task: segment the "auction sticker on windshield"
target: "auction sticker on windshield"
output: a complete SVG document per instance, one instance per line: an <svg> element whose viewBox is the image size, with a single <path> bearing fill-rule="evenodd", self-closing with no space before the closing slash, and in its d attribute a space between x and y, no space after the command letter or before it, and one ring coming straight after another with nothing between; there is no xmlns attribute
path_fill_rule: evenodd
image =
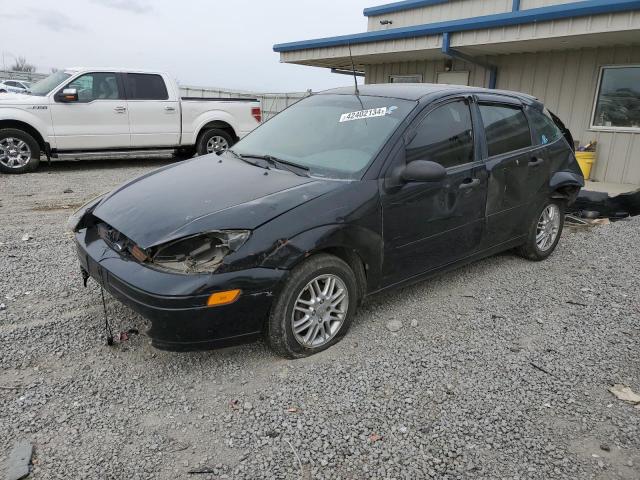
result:
<svg viewBox="0 0 640 480"><path fill-rule="evenodd" d="M377 117L382 117L390 113L396 108L392 107L381 107L377 108L364 110L346 113L342 114L339 121L340 123L350 121L370 118Z"/></svg>

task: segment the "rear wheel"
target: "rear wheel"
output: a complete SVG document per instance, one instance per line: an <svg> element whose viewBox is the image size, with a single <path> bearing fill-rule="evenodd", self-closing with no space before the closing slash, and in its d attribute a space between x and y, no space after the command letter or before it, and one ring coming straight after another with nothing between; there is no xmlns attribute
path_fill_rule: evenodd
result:
<svg viewBox="0 0 640 480"><path fill-rule="evenodd" d="M290 358L299 358L309 356L324 350L338 342L347 332L353 319L358 301L358 292L356 278L349 265L337 257L326 254L319 254L312 257L294 269L271 310L267 328L268 341L273 349L281 355Z"/></svg>
<svg viewBox="0 0 640 480"><path fill-rule="evenodd" d="M40 159L40 147L37 141L29 134L21 130L7 128L9 129L0 129L0 172L14 174L19 174L34 170L38 167Z"/></svg>
<svg viewBox="0 0 640 480"><path fill-rule="evenodd" d="M552 199L547 202L537 213L531 223L528 231L527 240L525 244L519 248L518 253L525 258L534 261L539 261L544 260L552 254L556 247L560 239L564 227L565 205L563 201Z"/></svg>
<svg viewBox="0 0 640 480"><path fill-rule="evenodd" d="M197 151L198 155L205 155L214 153L219 155L232 146L234 143L232 136L225 130L215 128L207 130L203 133L201 135L197 145Z"/></svg>

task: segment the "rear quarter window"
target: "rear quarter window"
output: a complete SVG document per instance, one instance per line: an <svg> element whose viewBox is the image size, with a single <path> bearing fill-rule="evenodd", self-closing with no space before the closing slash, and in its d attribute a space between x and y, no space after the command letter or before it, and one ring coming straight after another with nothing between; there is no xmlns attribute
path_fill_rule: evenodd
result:
<svg viewBox="0 0 640 480"><path fill-rule="evenodd" d="M531 121L534 134L533 136L536 145L545 145L554 142L564 135L562 133L556 125L554 121L542 112L531 108L527 112Z"/></svg>
<svg viewBox="0 0 640 480"><path fill-rule="evenodd" d="M125 75L125 87L127 94L127 98L131 100L168 100L168 92L162 76L154 74L145 74L129 73Z"/></svg>

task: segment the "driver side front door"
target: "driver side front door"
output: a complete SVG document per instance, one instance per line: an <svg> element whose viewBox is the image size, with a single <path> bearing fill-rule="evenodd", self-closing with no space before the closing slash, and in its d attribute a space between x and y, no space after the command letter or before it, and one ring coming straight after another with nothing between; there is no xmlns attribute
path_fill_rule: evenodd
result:
<svg viewBox="0 0 640 480"><path fill-rule="evenodd" d="M474 132L471 99L459 98L434 106L422 119L418 119L414 137L410 140L403 153L405 158L400 162L405 164L416 160L429 160L443 165L447 170L447 176L441 182L411 182L387 190L383 195L383 224L384 246L383 275L385 285L389 285L442 268L471 255L478 250L484 233L484 219L487 190L487 173L480 156Z"/></svg>
<svg viewBox="0 0 640 480"><path fill-rule="evenodd" d="M131 140L128 107L118 74L110 72L92 72L80 76L72 80L60 90L67 88L77 89L78 101L61 102L54 94L51 99L50 107L57 150L89 150L131 148Z"/></svg>

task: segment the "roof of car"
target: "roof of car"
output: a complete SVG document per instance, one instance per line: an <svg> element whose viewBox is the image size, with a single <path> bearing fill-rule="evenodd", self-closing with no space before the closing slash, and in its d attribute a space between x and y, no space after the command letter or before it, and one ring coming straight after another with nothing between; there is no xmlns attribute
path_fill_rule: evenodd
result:
<svg viewBox="0 0 640 480"><path fill-rule="evenodd" d="M359 95L386 97L417 101L424 97L440 93L444 94L463 93L467 92L474 93L490 93L515 97L530 101L537 101L535 97L522 93L517 92L446 84L410 83L400 83L396 84L378 84L358 86ZM354 94L354 87L341 87L320 92L323 94Z"/></svg>

